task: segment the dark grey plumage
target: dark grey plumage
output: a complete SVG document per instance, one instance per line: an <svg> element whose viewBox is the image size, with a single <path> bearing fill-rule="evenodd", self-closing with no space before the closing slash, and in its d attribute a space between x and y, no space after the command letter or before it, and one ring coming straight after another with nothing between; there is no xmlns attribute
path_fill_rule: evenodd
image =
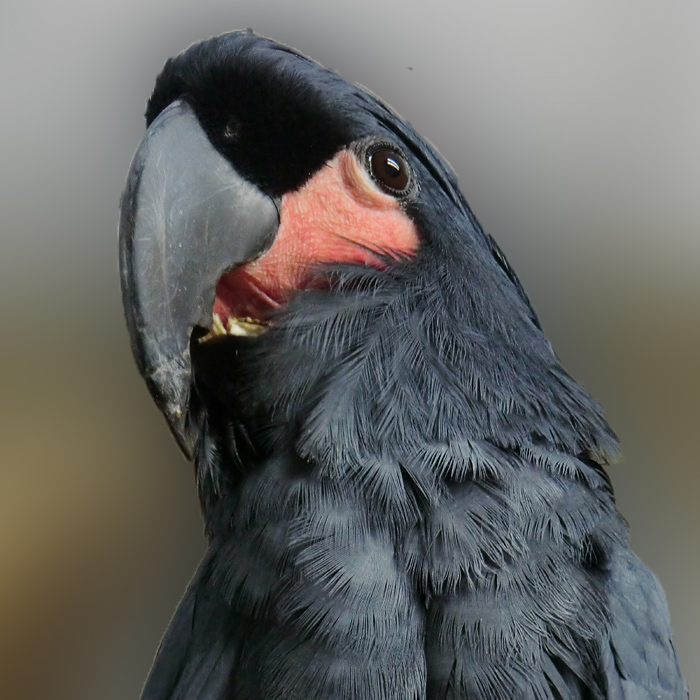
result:
<svg viewBox="0 0 700 700"><path fill-rule="evenodd" d="M369 93L270 41L242 32L197 45L165 67L149 107L149 121L172 100L189 94L206 128L214 134L220 90L235 92L240 81L247 85L246 101L284 121L277 100L294 104L294 119L319 117L318 142L310 145L301 169L276 135L275 157L285 161L279 181L266 171L263 142L245 173L265 190L277 194L296 188L337 149L376 132L407 152L420 189L403 207L422 235L416 256L387 256L384 269L338 264L319 271L325 284L300 291L276 314L269 330L259 338L228 338L216 345L192 346L194 375L189 417L199 434L195 463L210 547L161 645L142 699L326 700L330 698L404 700L521 698L543 700L684 698L688 694L674 655L665 600L656 579L628 550L626 525L618 513L604 467L619 449L600 408L560 366L515 275L491 238L484 234L459 191L454 174L428 143Z"/></svg>

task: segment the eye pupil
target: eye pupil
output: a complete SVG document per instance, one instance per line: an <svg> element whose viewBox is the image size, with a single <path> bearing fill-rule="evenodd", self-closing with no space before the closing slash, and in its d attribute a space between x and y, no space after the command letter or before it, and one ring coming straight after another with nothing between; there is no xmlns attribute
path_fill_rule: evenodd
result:
<svg viewBox="0 0 700 700"><path fill-rule="evenodd" d="M369 162L372 175L379 184L391 194L401 194L407 189L410 183L410 176L409 167L402 155L392 148L386 147L380 147L371 153L369 157Z"/></svg>

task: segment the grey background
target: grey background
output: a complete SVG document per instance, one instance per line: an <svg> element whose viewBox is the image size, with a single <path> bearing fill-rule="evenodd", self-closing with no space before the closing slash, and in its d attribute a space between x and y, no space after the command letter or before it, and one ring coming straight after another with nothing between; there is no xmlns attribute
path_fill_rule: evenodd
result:
<svg viewBox="0 0 700 700"><path fill-rule="evenodd" d="M692 686L700 687L700 580L697 433L699 420L700 180L700 4L670 0L431 2L242 2L62 2L5 0L0 11L0 305L3 337L0 346L0 696L7 698L136 699L160 638L204 547L190 466L179 455L132 364L120 307L116 242L119 197L132 153L142 136L144 104L164 59L198 39L245 26L291 45L375 91L429 138L456 168L464 192L487 230L500 242L523 281L564 364L606 408L628 459L611 469L621 510L631 522L633 547L661 578L668 595L681 663Z"/></svg>

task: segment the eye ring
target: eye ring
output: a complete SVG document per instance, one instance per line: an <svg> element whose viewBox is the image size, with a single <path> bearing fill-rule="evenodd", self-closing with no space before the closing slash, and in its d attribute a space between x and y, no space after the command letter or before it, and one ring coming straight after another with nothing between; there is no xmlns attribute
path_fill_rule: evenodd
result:
<svg viewBox="0 0 700 700"><path fill-rule="evenodd" d="M379 187L388 194L401 199L406 196L413 190L414 182L414 175L408 160L400 149L390 142L375 142L365 149L364 160L365 169Z"/></svg>

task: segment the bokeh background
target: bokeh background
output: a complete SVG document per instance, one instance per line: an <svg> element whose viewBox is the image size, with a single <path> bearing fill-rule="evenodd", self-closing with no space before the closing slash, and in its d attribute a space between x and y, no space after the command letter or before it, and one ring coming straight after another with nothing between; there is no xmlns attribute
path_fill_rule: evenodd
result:
<svg viewBox="0 0 700 700"><path fill-rule="evenodd" d="M700 689L700 513L697 438L700 414L700 193L700 3L656 0L398 2L176 1L4 0L0 12L0 433L0 698L113 700L138 697L155 649L204 547L190 465L178 453L133 366L121 312L117 265L118 202L132 153L144 132L143 107L164 60L196 40L245 26L293 46L378 93L434 143L458 171L462 188L486 229L498 239L519 274L565 367L602 403L621 438L627 460L611 469L621 510L631 522L633 547L658 575L667 591L681 664L692 686Z"/></svg>

